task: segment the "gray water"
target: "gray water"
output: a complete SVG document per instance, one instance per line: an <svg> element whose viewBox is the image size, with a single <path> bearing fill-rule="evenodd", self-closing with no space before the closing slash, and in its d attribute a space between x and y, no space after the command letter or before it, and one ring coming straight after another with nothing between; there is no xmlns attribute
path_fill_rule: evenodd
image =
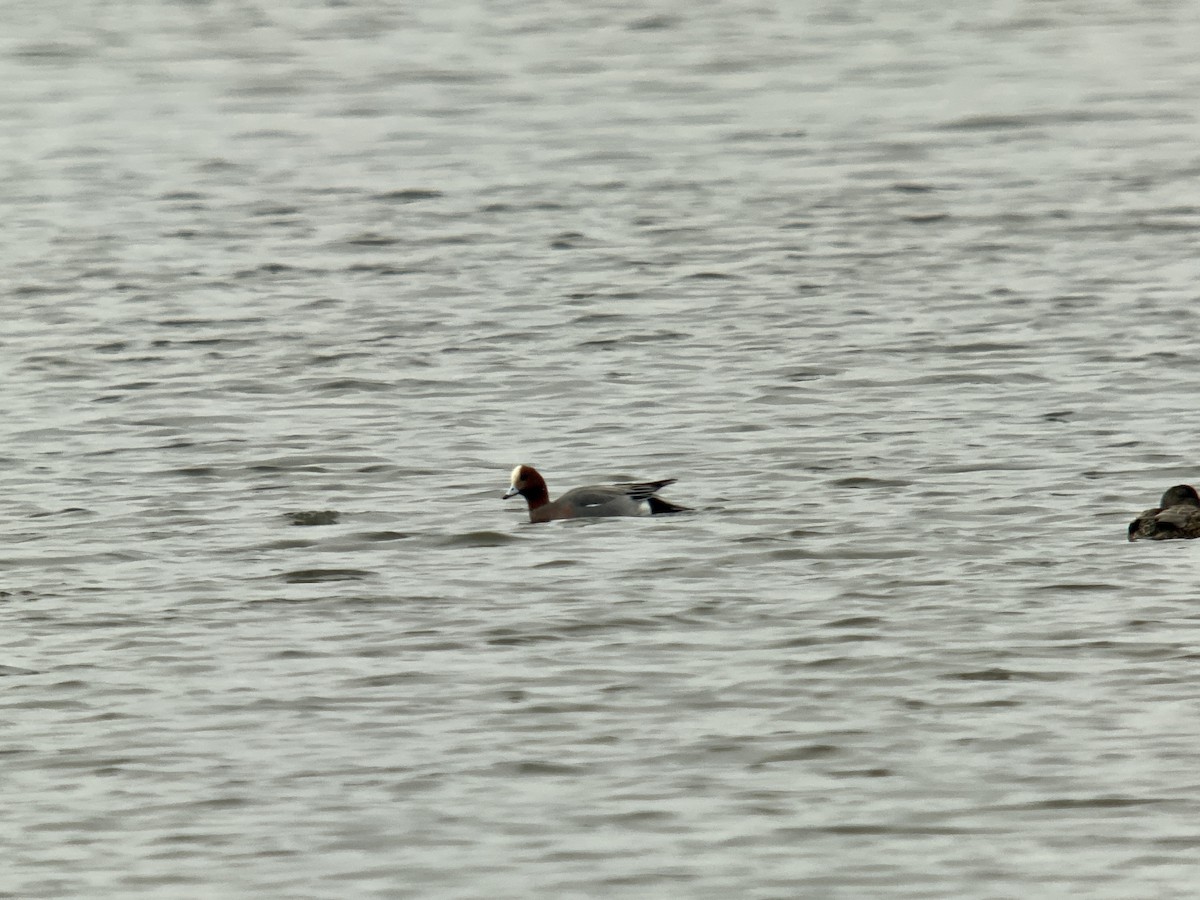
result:
<svg viewBox="0 0 1200 900"><path fill-rule="evenodd" d="M1174 483L1195 481L1200 190L1200 7L1190 2L832 3L159 3L8 5L0 48L5 278L0 303L0 629L3 700L0 896L16 898L1193 897L1200 878L1200 635L1193 542L1125 543L1125 524ZM591 482L678 477L663 496L696 509L690 516L529 525L519 502L499 499L516 462L538 465L555 493ZM329 510L335 524L296 526L294 514Z"/></svg>

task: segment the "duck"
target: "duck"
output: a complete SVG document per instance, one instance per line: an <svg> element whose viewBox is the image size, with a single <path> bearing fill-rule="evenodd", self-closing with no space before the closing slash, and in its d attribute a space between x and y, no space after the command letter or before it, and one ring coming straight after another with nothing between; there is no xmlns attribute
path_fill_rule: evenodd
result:
<svg viewBox="0 0 1200 900"><path fill-rule="evenodd" d="M502 497L506 499L519 495L524 497L528 504L530 523L540 523L563 519L591 517L664 515L691 511L657 496L658 491L677 481L673 478L648 482L585 486L572 489L551 501L544 477L530 465L520 464L511 472L511 485Z"/></svg>
<svg viewBox="0 0 1200 900"><path fill-rule="evenodd" d="M1200 497L1195 488L1189 485L1177 485L1170 488L1163 494L1158 508L1148 509L1131 522L1128 528L1128 540L1132 542L1141 539L1157 540L1186 539L1200 537Z"/></svg>

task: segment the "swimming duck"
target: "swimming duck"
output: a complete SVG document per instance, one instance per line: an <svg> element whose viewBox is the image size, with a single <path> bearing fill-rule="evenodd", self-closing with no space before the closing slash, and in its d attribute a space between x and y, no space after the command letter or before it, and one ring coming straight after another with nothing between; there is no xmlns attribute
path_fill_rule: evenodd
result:
<svg viewBox="0 0 1200 900"><path fill-rule="evenodd" d="M537 470L527 465L518 465L511 473L511 485L504 495L504 500L519 494L526 499L529 509L530 521L536 523L581 517L636 516L667 514L689 511L685 507L679 506L656 496L656 492L677 480L671 479L649 482L586 486L572 489L551 502L545 480Z"/></svg>
<svg viewBox="0 0 1200 900"><path fill-rule="evenodd" d="M1137 517L1128 527L1128 541L1143 539L1155 540L1186 539L1200 537L1200 496L1191 485L1176 485L1166 490L1160 501L1160 507L1147 510Z"/></svg>

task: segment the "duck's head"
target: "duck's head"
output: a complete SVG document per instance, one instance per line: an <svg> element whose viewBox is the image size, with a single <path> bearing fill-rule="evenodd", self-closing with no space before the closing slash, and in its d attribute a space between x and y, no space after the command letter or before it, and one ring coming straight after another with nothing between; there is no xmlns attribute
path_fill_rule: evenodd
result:
<svg viewBox="0 0 1200 900"><path fill-rule="evenodd" d="M1200 507L1200 496L1191 485L1177 485L1168 489L1163 495L1160 502L1160 508L1165 509L1178 505L1186 505Z"/></svg>
<svg viewBox="0 0 1200 900"><path fill-rule="evenodd" d="M511 472L510 486L503 496L504 500L520 494L528 496L534 493L545 492L546 488L544 479L533 467L521 464L515 467Z"/></svg>

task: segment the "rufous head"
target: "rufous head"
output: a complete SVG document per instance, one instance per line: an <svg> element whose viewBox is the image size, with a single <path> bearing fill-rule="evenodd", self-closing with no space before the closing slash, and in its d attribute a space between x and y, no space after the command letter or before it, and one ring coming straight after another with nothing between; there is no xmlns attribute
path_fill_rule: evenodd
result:
<svg viewBox="0 0 1200 900"><path fill-rule="evenodd" d="M523 464L517 466L512 470L509 488L502 497L507 499L520 494L524 495L528 498L532 495L544 494L546 490L545 480L533 467Z"/></svg>

